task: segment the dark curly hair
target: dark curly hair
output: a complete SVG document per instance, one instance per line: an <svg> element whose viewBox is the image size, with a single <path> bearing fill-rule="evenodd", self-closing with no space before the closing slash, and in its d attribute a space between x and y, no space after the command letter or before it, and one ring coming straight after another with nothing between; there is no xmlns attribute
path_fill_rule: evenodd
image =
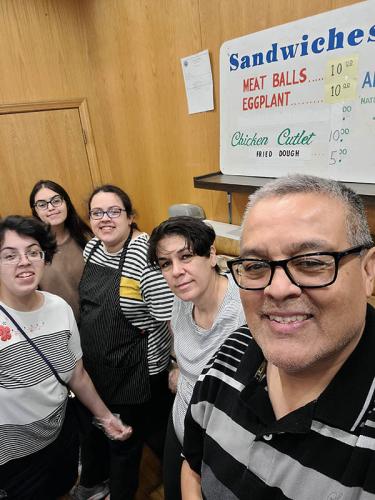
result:
<svg viewBox="0 0 375 500"><path fill-rule="evenodd" d="M214 243L216 235L213 228L201 219L188 216L176 216L164 221L152 231L149 241L148 260L155 267L159 267L157 251L159 242L164 238L170 236L179 236L184 239L189 250L199 256L210 257L211 247Z"/></svg>
<svg viewBox="0 0 375 500"><path fill-rule="evenodd" d="M59 184L51 180L40 180L33 187L29 197L29 202L33 215L39 219L40 218L35 208L35 195L43 188L48 188L63 197L67 207L67 216L64 224L71 236L82 249L84 248L88 240L92 238L92 233L90 228L82 219L78 214L66 190Z"/></svg>
<svg viewBox="0 0 375 500"><path fill-rule="evenodd" d="M12 215L0 220L0 248L3 244L6 231L14 231L21 236L28 236L35 239L39 244L41 248L45 253L45 263L52 263L53 256L56 252L57 248L55 237L52 232L50 226L44 223L35 217L31 217L15 215Z"/></svg>

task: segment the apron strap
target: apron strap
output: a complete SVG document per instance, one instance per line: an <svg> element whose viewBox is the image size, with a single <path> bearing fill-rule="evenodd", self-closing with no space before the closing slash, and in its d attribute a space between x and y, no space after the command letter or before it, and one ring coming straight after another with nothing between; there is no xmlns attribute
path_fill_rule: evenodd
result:
<svg viewBox="0 0 375 500"><path fill-rule="evenodd" d="M122 252L120 259L119 265L120 277L122 274L122 270L123 266L126 256L129 245L132 238L133 233L133 229L131 226L130 230L129 235L127 239L124 244Z"/></svg>
<svg viewBox="0 0 375 500"><path fill-rule="evenodd" d="M99 239L92 248L87 258L86 263L86 265L89 261L91 257L94 252L99 246L101 244L101 240Z"/></svg>
<svg viewBox="0 0 375 500"><path fill-rule="evenodd" d="M119 268L120 271L122 271L122 267L125 260L126 255L128 247L132 237L133 232L133 228L130 228L130 232L128 237L125 242L123 247L120 259ZM102 242L99 238L98 240L92 248L87 258L86 263L87 264L90 260L95 250L99 247Z"/></svg>

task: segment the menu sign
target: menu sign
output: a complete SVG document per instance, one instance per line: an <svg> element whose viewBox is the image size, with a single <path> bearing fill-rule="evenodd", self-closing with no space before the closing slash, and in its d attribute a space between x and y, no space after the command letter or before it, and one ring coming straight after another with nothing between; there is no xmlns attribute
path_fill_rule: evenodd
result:
<svg viewBox="0 0 375 500"><path fill-rule="evenodd" d="M352 182L375 182L375 1L369 0L360 3L225 42L220 50L220 73L221 81L220 96L221 116L220 139L220 164L224 174L277 177L292 172L308 173Z"/></svg>

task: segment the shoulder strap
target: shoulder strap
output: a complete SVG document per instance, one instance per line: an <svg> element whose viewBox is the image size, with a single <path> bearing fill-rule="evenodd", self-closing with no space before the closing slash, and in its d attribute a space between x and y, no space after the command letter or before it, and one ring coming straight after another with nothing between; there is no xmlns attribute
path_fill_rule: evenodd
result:
<svg viewBox="0 0 375 500"><path fill-rule="evenodd" d="M86 263L88 263L95 250L98 248L101 243L101 241L99 238L97 242L95 242L95 243L91 249L88 256L87 255Z"/></svg>
<svg viewBox="0 0 375 500"><path fill-rule="evenodd" d="M122 270L123 266L126 256L129 245L132 238L133 230L133 228L130 228L130 232L127 239L124 244L120 259L119 265L119 269L122 274Z"/></svg>
<svg viewBox="0 0 375 500"><path fill-rule="evenodd" d="M123 263L124 263L128 247L132 237L133 232L133 228L130 228L130 232L128 237L124 244L122 252L120 257L120 261L119 268L122 269ZM86 263L88 263L92 256L95 250L99 247L102 242L99 238L98 240L92 247L86 260Z"/></svg>
<svg viewBox="0 0 375 500"><path fill-rule="evenodd" d="M6 309L0 304L0 309L11 321L28 342L49 367L52 372L60 384L64 385L65 387L69 387L61 378L56 370L46 357L33 341L29 337L18 323Z"/></svg>

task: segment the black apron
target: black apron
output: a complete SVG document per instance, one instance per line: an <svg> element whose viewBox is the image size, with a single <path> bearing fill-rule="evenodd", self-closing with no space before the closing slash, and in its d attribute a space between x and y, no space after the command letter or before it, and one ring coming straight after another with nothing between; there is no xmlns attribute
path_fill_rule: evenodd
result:
<svg viewBox="0 0 375 500"><path fill-rule="evenodd" d="M91 257L101 242L95 244L88 257L79 286L80 300L80 334L83 353L83 363L103 401L108 405L121 404L137 404L145 402L151 397L147 358L147 335L128 321L122 311L120 305L120 280L128 246L132 236L131 232L123 248L118 269L102 266L90 262Z"/></svg>

